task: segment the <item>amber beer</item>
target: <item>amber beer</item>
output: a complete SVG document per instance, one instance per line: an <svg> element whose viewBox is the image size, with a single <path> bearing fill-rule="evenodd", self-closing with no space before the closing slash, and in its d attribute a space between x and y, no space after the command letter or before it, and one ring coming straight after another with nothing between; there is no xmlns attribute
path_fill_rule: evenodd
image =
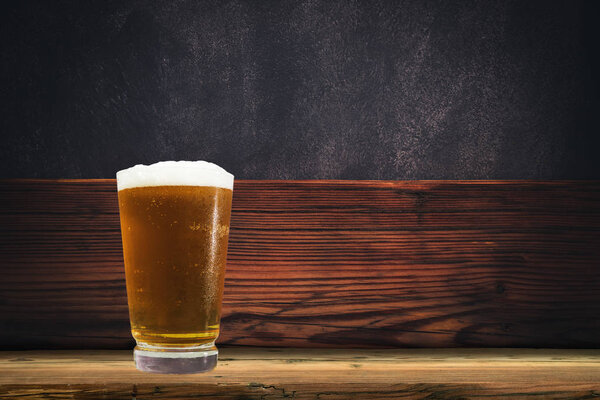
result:
<svg viewBox="0 0 600 400"><path fill-rule="evenodd" d="M147 166L138 166L117 173L118 195L131 329L137 345L134 353L137 369L153 372L180 373L204 372L216 366L217 352L214 344L218 335L228 241L232 198L233 176L214 164L199 162L163 162Z"/></svg>

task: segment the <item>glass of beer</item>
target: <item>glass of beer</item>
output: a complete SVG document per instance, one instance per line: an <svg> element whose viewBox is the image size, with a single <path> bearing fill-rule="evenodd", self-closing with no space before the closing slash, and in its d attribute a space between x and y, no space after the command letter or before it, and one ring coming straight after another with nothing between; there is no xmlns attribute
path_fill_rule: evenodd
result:
<svg viewBox="0 0 600 400"><path fill-rule="evenodd" d="M116 173L128 302L132 334L137 344L134 350L135 365L139 370L160 373L195 373L208 371L216 367L218 352L215 343L219 333L220 316L228 242L234 176L217 165L202 161L167 161L149 165L138 165Z"/></svg>

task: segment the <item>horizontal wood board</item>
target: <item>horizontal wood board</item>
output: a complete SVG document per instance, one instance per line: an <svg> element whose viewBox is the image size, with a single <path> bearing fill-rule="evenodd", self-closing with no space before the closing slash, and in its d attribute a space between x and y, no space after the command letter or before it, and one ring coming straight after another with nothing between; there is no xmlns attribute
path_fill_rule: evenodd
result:
<svg viewBox="0 0 600 400"><path fill-rule="evenodd" d="M600 181L425 181L397 182L375 181L237 181L235 185L220 344L232 345L318 347L600 347L600 202ZM129 329L115 180L5 180L0 183L0 347L6 349L45 348L128 348L133 345Z"/></svg>
<svg viewBox="0 0 600 400"><path fill-rule="evenodd" d="M389 350L252 348L222 348L216 369L205 374L183 375L167 375L143 373L135 370L130 350L34 351L0 352L0 399L154 399L195 399L199 398L249 400L282 399L318 399L322 400L345 399L488 399L492 398L527 399L593 399L600 394L600 350L496 349L394 349Z"/></svg>

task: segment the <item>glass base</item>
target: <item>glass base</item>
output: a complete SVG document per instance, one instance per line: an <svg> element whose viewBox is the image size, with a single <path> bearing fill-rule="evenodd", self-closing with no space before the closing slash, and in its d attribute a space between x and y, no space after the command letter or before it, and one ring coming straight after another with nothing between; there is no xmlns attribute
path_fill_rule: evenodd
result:
<svg viewBox="0 0 600 400"><path fill-rule="evenodd" d="M141 371L165 374L190 374L206 372L213 370L217 366L218 350L213 344L207 346L184 348L164 348L160 347L143 345L139 343L134 350L134 359L136 368Z"/></svg>

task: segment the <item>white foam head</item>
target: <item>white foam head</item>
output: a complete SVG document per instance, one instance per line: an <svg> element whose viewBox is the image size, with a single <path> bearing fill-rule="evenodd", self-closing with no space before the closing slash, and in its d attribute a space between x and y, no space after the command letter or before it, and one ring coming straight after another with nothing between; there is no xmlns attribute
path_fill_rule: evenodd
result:
<svg viewBox="0 0 600 400"><path fill-rule="evenodd" d="M118 191L129 188L155 186L207 186L218 187L233 190L233 186L234 176L222 168L215 164L204 161L163 161L148 165L143 165L139 164L133 167L119 171L116 173Z"/></svg>

